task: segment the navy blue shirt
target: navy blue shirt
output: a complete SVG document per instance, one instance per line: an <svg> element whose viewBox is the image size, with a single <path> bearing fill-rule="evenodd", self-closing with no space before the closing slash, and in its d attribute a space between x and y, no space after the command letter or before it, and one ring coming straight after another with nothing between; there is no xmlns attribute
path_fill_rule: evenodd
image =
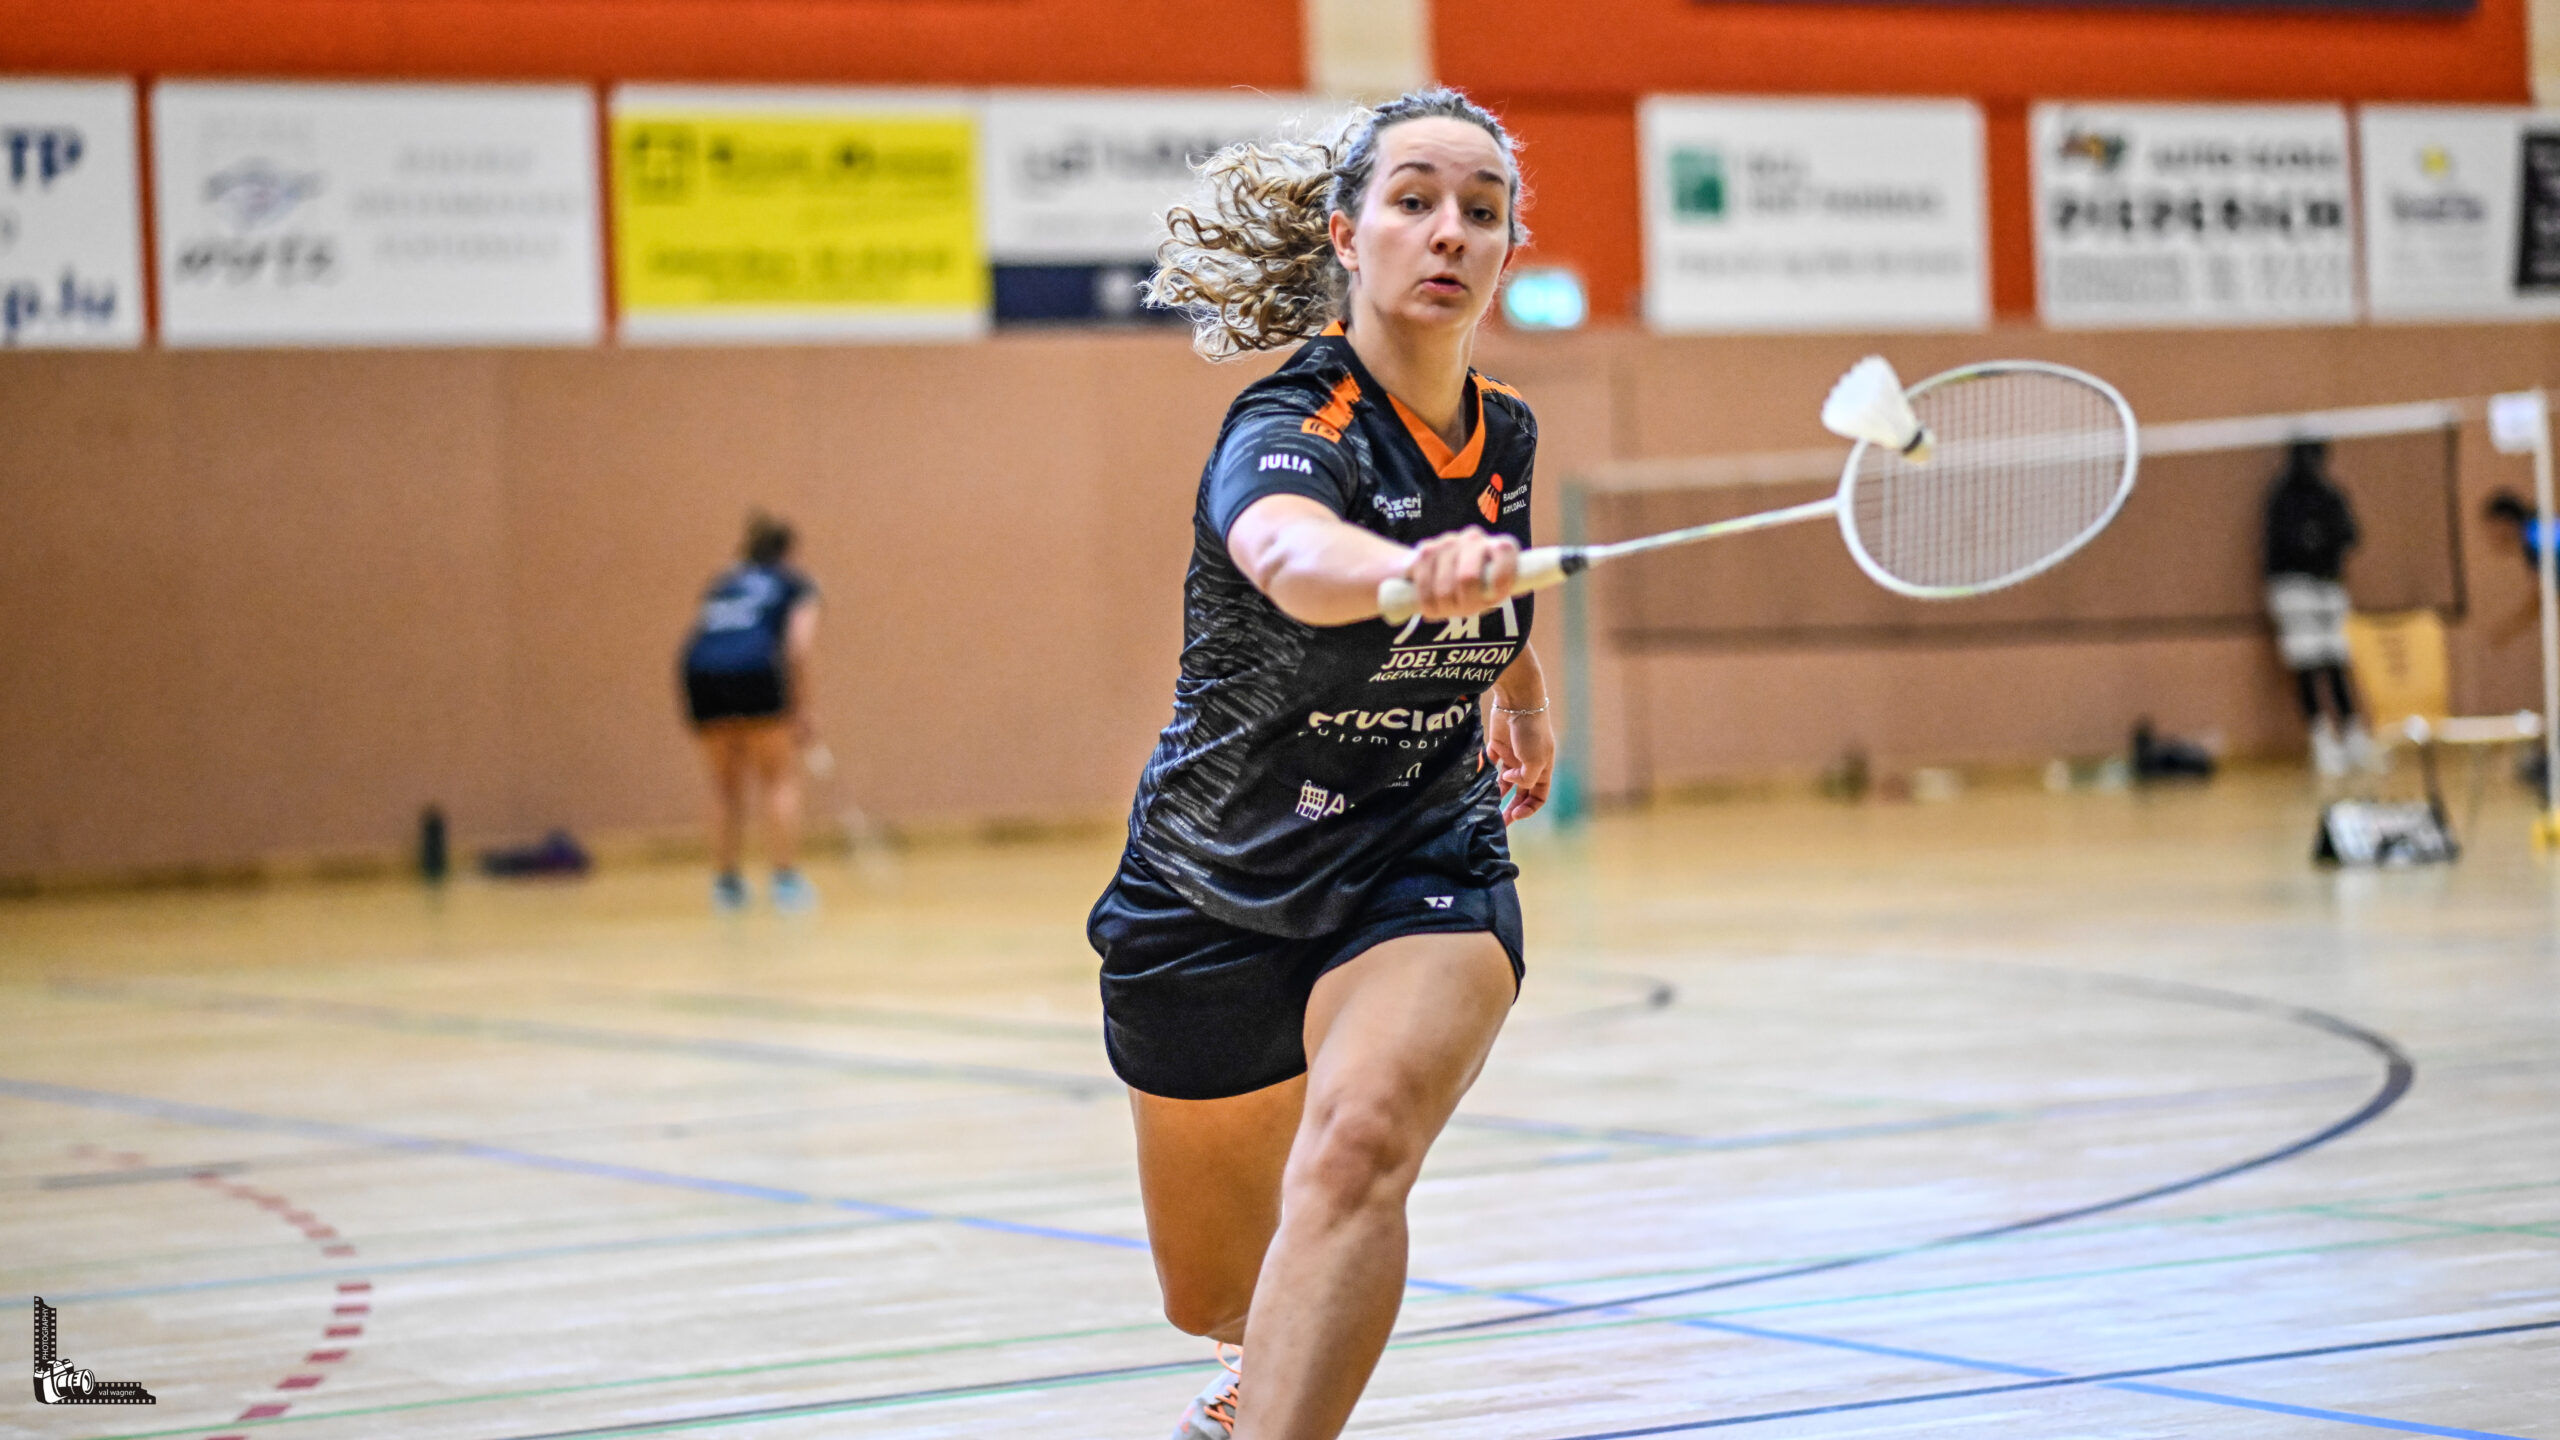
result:
<svg viewBox="0 0 2560 1440"><path fill-rule="evenodd" d="M1474 416L1466 447L1455 454L1369 376L1346 340L1329 331L1233 402L1200 485L1185 596L1185 636L1173 715L1144 771L1132 812L1129 843L1167 883L1204 914L1241 927L1284 936L1321 936L1352 921L1370 887L1395 867L1414 863L1482 885L1515 875L1499 815L1497 775L1480 761L1484 741L1476 701L1528 643L1534 603L1526 596L1466 619L1313 627L1290 618L1252 585L1227 552L1226 533L1246 508L1270 494L1303 495L1354 524L1406 545L1471 524L1527 542L1536 422L1516 392L1471 373L1464 402Z"/></svg>
<svg viewBox="0 0 2560 1440"><path fill-rule="evenodd" d="M744 674L784 669L784 636L791 610L804 599L816 597L817 587L804 575L788 566L741 563L718 576L705 593L699 616L684 653L684 669L693 674Z"/></svg>

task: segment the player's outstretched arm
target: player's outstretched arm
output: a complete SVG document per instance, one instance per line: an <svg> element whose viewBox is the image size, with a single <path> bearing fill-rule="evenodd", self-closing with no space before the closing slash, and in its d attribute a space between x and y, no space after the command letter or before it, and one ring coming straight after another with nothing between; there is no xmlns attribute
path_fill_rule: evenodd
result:
<svg viewBox="0 0 2560 1440"><path fill-rule="evenodd" d="M1377 585L1387 579L1411 579L1419 593L1422 616L1438 619L1477 614L1508 597L1520 552L1515 540L1470 527L1431 538L1409 548L1347 522L1315 500L1286 494L1265 496L1246 508L1228 531L1227 544L1236 566L1283 612L1307 625L1338 626L1378 616Z"/></svg>

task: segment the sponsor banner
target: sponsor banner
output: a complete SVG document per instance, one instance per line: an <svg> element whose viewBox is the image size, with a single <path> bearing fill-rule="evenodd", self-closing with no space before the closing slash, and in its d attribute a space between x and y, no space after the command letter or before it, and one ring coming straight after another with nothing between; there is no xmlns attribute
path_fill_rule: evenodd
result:
<svg viewBox="0 0 2560 1440"><path fill-rule="evenodd" d="M1239 93L1087 94L1030 91L996 93L983 110L983 193L988 253L993 264L994 314L999 323L1180 321L1178 314L1142 308L1138 289L1152 269L1165 211L1191 193L1194 165L1231 143L1277 137L1307 123L1307 101Z"/></svg>
<svg viewBox="0 0 2560 1440"><path fill-rule="evenodd" d="M1646 260L1645 310L1653 328L1670 331L1785 331L1981 328L1989 321L1982 127L1979 109L1965 101L1735 101L1656 96L1640 109Z"/></svg>
<svg viewBox="0 0 2560 1440"><path fill-rule="evenodd" d="M0 345L23 347L135 347L143 336L143 311L134 90L128 81L0 81Z"/></svg>
<svg viewBox="0 0 2560 1440"><path fill-rule="evenodd" d="M2062 328L2344 322L2355 318L2355 257L2345 111L2337 106L2166 106L2042 104L2033 109L2030 130L2035 195L2039 304L2045 322Z"/></svg>
<svg viewBox="0 0 2560 1440"><path fill-rule="evenodd" d="M2376 320L2523 319L2560 313L2560 269L2551 250L2560 240L2547 185L2539 194L2540 255L2536 255L2537 197L2535 173L2526 166L2526 139L2536 117L2522 108L2366 107L2358 113L2368 306Z"/></svg>
<svg viewBox="0 0 2560 1440"><path fill-rule="evenodd" d="M152 91L158 258L163 340L178 346L281 345L587 344L602 339L603 309L592 93L577 86L163 83Z"/></svg>
<svg viewBox="0 0 2560 1440"><path fill-rule="evenodd" d="M611 123L618 279L626 339L682 340L959 337L983 332L988 322L990 284L981 236L977 112L965 97L917 92L625 86L614 91Z"/></svg>

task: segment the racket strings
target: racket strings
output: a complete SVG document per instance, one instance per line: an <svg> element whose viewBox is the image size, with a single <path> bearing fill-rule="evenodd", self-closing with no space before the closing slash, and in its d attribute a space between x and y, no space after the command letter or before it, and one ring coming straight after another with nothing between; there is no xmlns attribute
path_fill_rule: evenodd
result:
<svg viewBox="0 0 2560 1440"><path fill-rule="evenodd" d="M1916 466L1885 447L1867 446L1854 482L1849 513L1852 538L1878 572L1899 588L1941 593L1989 590L2038 570L2078 546L2109 518L2129 477L2128 424L2114 398L2074 377L2037 370L1990 371L1931 388L1912 396L1915 411L1937 439L1930 463Z"/></svg>

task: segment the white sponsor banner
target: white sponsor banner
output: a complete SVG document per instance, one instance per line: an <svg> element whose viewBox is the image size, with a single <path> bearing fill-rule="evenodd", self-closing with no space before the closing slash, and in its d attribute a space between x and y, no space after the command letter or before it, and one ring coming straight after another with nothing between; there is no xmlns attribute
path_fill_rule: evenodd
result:
<svg viewBox="0 0 2560 1440"><path fill-rule="evenodd" d="M2368 305L2375 318L2491 317L2514 310L2515 228L2520 110L2434 107L2366 107L2358 115Z"/></svg>
<svg viewBox="0 0 2560 1440"><path fill-rule="evenodd" d="M251 84L168 82L152 93L162 336L169 345L585 344L603 338L595 100L576 86Z"/></svg>
<svg viewBox="0 0 2560 1440"><path fill-rule="evenodd" d="M128 81L0 80L0 344L21 347L134 347L143 337L143 307L134 90Z"/></svg>
<svg viewBox="0 0 2560 1440"><path fill-rule="evenodd" d="M2337 106L2169 106L2041 104L2033 109L2030 130L2035 197L2039 308L2046 323L2066 328L2346 322L2355 315L2355 260L2345 111Z"/></svg>
<svg viewBox="0 0 2560 1440"><path fill-rule="evenodd" d="M2368 307L2376 320L2527 319L2560 314L2560 296L2519 291L2519 237L2524 133L2538 118L2560 125L2560 120L2523 109L2460 107L2365 107L2358 115Z"/></svg>
<svg viewBox="0 0 2560 1440"><path fill-rule="evenodd" d="M982 134L984 211L989 258L996 264L1064 264L1150 261L1162 236L1161 215L1193 190L1192 166L1231 143L1300 134L1296 127L1316 123L1305 99L1236 93L1077 93L997 92L986 101Z"/></svg>
<svg viewBox="0 0 2560 1440"><path fill-rule="evenodd" d="M1645 310L1650 325L1668 331L1787 331L1981 328L1990 317L1981 113L1968 101L1744 101L1655 96L1640 108L1646 259Z"/></svg>

